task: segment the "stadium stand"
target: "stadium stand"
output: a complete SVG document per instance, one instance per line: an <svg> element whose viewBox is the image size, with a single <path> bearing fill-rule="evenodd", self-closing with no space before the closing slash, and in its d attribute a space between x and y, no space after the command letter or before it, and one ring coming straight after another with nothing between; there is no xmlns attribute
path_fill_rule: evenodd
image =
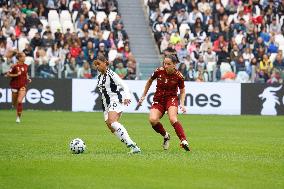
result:
<svg viewBox="0 0 284 189"><path fill-rule="evenodd" d="M29 71L32 77L45 78L96 78L98 72L92 69L91 64L98 54L102 54L108 57L112 69L120 75L124 79L137 79L136 75L136 61L131 51L127 33L126 32L118 8L118 4L116 0L93 0L89 1L77 0L33 0L29 1L23 0L1 1L0 14L1 19L0 24L1 28L0 33L0 74L2 75L8 71L11 65L16 62L15 58L10 59L5 57L6 53L11 50L17 50L22 51L27 55L26 62L29 66Z"/></svg>
<svg viewBox="0 0 284 189"><path fill-rule="evenodd" d="M177 68L181 70L186 80L195 81L229 81L261 83L283 83L284 75L284 61L283 57L284 41L284 27L283 23L284 17L284 1L278 0L203 0L145 0L144 3L148 13L151 28L161 54L166 54L170 53L178 55L180 63Z"/></svg>

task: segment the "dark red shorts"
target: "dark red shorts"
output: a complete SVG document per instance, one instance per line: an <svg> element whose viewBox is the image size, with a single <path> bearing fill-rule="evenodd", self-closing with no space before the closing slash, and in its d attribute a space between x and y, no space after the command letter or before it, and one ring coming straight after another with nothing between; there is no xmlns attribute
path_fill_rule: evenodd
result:
<svg viewBox="0 0 284 189"><path fill-rule="evenodd" d="M178 107L178 99L177 95L176 97L171 97L164 99L155 101L155 99L152 104L151 109L158 109L162 114L163 116L166 111L167 111L170 106L173 106Z"/></svg>

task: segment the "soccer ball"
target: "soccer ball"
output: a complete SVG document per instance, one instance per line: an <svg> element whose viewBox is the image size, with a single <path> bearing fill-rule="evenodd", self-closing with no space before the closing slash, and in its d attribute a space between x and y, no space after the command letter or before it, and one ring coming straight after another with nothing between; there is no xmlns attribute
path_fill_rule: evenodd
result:
<svg viewBox="0 0 284 189"><path fill-rule="evenodd" d="M70 149L72 153L79 154L84 152L86 148L86 146L83 140L79 138L75 138L77 139L73 139L70 143Z"/></svg>

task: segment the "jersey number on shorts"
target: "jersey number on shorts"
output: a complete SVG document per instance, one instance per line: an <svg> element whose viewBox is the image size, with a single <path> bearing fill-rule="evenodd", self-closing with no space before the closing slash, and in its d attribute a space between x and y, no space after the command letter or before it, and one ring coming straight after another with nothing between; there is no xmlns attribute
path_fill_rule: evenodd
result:
<svg viewBox="0 0 284 189"><path fill-rule="evenodd" d="M116 106L117 108L117 103L113 103L112 106L112 107L114 111Z"/></svg>

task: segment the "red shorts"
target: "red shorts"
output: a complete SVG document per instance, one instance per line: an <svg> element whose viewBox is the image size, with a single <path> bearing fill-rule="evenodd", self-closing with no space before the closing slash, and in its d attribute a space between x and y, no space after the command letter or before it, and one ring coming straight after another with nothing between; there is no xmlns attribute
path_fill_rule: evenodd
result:
<svg viewBox="0 0 284 189"><path fill-rule="evenodd" d="M152 109L158 109L162 114L163 116L166 111L167 111L170 106L173 106L178 107L178 97L176 96L172 97L168 97L168 98L157 101L153 101L151 108Z"/></svg>

